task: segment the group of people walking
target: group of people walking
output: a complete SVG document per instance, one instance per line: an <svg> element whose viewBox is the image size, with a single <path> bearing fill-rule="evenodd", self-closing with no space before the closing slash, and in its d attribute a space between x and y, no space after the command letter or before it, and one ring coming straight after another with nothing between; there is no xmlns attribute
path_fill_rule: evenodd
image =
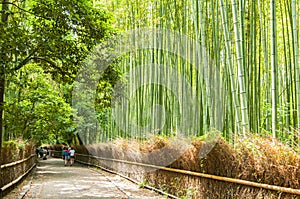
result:
<svg viewBox="0 0 300 199"><path fill-rule="evenodd" d="M41 148L36 148L36 152L37 158L43 158L41 159L46 160L48 155L49 155L49 151L47 147L39 147Z"/></svg>
<svg viewBox="0 0 300 199"><path fill-rule="evenodd" d="M64 147L62 151L62 157L64 160L64 166L67 166L69 164L71 167L74 163L75 157L75 150L70 147L69 148L65 147Z"/></svg>

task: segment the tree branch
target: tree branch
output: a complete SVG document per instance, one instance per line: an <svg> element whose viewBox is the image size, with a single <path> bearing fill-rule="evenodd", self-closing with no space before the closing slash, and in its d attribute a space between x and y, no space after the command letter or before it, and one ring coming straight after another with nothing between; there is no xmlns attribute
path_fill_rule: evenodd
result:
<svg viewBox="0 0 300 199"><path fill-rule="evenodd" d="M57 65L54 61L53 61L49 59L43 57L39 57L38 56L30 58L31 60L40 61L46 62L46 63L50 64L51 67L58 70L61 74L67 74L58 66Z"/></svg>
<svg viewBox="0 0 300 199"><path fill-rule="evenodd" d="M34 50L33 51L33 52L28 55L19 65L12 69L14 71L16 71L20 69L28 63L31 59L35 52L36 53L38 51L39 47L38 47Z"/></svg>
<svg viewBox="0 0 300 199"><path fill-rule="evenodd" d="M35 56L35 57L30 58L36 61L43 61L51 65L51 67L61 70L56 64L55 62L46 58L42 57Z"/></svg>
<svg viewBox="0 0 300 199"><path fill-rule="evenodd" d="M49 20L51 20L51 18L44 17L39 15L34 14L36 13L30 12L30 11L23 8L22 8L16 4L11 2L0 2L0 4L5 5L9 5L7 4L12 5L20 10L29 14L34 15L37 17L43 18Z"/></svg>
<svg viewBox="0 0 300 199"><path fill-rule="evenodd" d="M18 8L20 10L26 12L30 14L34 14L29 11L22 8L16 4L11 2L1 2L1 4L5 5L6 4L13 5L13 6Z"/></svg>
<svg viewBox="0 0 300 199"><path fill-rule="evenodd" d="M37 47L34 51L27 56L18 66L12 69L14 71L16 71L20 69L32 60L36 61L40 61L48 63L51 67L57 70L62 74L65 75L70 75L64 71L63 70L62 68L61 68L53 61L44 57L34 56L33 55L38 51L39 47Z"/></svg>

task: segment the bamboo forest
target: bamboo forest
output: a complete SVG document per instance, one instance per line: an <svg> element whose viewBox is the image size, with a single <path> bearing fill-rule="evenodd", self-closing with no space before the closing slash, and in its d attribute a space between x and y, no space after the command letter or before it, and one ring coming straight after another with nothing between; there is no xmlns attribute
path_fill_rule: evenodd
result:
<svg viewBox="0 0 300 199"><path fill-rule="evenodd" d="M6 170L7 164L22 159L29 161L30 151L44 146L54 154L67 146L74 148L78 155L75 160L76 164L97 165L138 181L141 187L148 186L161 190L171 198L297 198L300 194L300 70L299 54L300 1L293 0L102 0L2 0L0 4L1 17L0 28L0 168L1 178L12 172ZM9 182L4 179L0 181L1 191ZM12 151L18 151L21 155L12 155Z"/></svg>
<svg viewBox="0 0 300 199"><path fill-rule="evenodd" d="M98 96L98 117L102 118L100 122L101 130L106 138L142 136L148 133L155 134L171 135L178 132L188 136L200 136L215 131L220 132L224 138L233 142L236 136L245 136L249 132L264 136L277 138L290 145L298 146L299 135L298 128L300 118L299 109L299 65L299 46L298 41L299 15L299 3L295 1L179 1L171 1L95 1L93 5L104 5L110 12L114 13L114 24L120 32L128 33L121 40L133 51L123 50L125 55L119 55L115 69L119 76L117 82L110 82L111 89L107 90L107 81L99 84L98 91L103 90ZM105 99L114 102L119 100L107 96L120 95L118 88L114 84L122 87L123 95L125 88L126 99L121 100L121 105L108 107L104 105ZM99 47L98 54L103 49ZM89 59L95 59L96 54ZM128 86L123 89L122 84Z"/></svg>

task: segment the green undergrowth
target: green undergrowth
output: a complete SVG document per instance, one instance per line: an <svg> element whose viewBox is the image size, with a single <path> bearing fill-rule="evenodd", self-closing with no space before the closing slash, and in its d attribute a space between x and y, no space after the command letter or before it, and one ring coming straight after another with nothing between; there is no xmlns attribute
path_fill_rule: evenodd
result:
<svg viewBox="0 0 300 199"><path fill-rule="evenodd" d="M32 142L20 140L11 140L7 141L4 141L2 145L2 164L5 164L23 159L34 153L34 145Z"/></svg>

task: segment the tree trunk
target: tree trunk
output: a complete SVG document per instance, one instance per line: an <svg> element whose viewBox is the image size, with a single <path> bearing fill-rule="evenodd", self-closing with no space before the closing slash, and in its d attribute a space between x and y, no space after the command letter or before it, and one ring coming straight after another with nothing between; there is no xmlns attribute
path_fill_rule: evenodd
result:
<svg viewBox="0 0 300 199"><path fill-rule="evenodd" d="M2 146L3 130L3 116L4 110L3 112L4 106L4 96L5 80L4 68L1 64L0 78L0 166L2 165ZM0 175L2 176L2 171L0 167ZM2 186L2 182L0 182L1 184ZM1 178L2 181L2 177Z"/></svg>
<svg viewBox="0 0 300 199"><path fill-rule="evenodd" d="M2 147L3 129L3 116L4 110L3 112L4 106L4 101L5 83L5 68L4 64L1 64L0 67L0 173L1 179L0 184L2 187L2 172L1 168L2 162ZM2 0L2 14L1 19L3 23L6 23L8 19L8 4L8 0ZM1 48L0 51L0 60L4 60L5 62L5 56L6 56L4 52L3 53ZM0 193L0 198L2 194L3 193Z"/></svg>

